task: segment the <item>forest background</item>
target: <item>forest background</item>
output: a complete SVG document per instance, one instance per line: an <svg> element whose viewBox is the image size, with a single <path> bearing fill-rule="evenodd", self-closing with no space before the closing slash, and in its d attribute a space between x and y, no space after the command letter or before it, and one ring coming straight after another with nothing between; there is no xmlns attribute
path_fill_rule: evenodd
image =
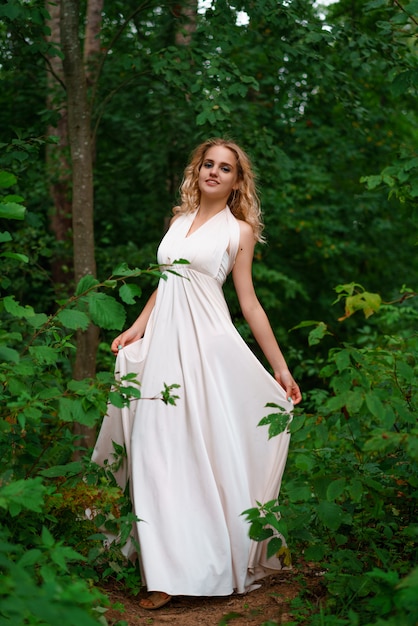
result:
<svg viewBox="0 0 418 626"><path fill-rule="evenodd" d="M417 381L417 199L418 195L417 56L418 0L341 0L324 6L310 0L181 2L3 0L0 6L0 187L1 253L0 356L1 401L0 534L0 617L4 624L106 624L105 597L98 590L101 581L112 575L137 592L141 582L137 570L125 564L119 550L132 521L128 498L117 489L110 468L96 468L87 460L112 384L113 359L107 346L115 334L133 320L160 276L154 255L176 201L183 170L193 146L209 136L226 136L239 142L250 154L257 172L268 243L257 247L254 268L255 286L291 367L304 392L304 405L295 412L291 452L280 500L247 512L254 539L271 538L272 526L288 535L295 568L311 561L324 570L325 602L319 606L306 599L295 609L295 623L416 625L418 580L416 537L418 434L416 423ZM256 352L229 282L225 291L235 324ZM102 524L123 536L109 551L102 550ZM161 401L175 402L175 381L161 381ZM279 414L266 417L272 437L284 426ZM111 400L120 405L129 401L129 392L117 385ZM86 502L102 513L92 522L82 519ZM280 541L272 537L269 551L281 551Z"/></svg>

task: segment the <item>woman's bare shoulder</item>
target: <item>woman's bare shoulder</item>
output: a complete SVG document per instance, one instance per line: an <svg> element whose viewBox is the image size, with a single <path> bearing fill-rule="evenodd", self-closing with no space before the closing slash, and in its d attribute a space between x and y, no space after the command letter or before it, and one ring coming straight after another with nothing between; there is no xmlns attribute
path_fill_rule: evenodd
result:
<svg viewBox="0 0 418 626"><path fill-rule="evenodd" d="M169 227L171 227L174 223L176 221L185 213L178 212L177 211L171 218L169 222Z"/></svg>
<svg viewBox="0 0 418 626"><path fill-rule="evenodd" d="M254 232L252 227L250 224L243 220L237 219L240 231L240 239L246 241L250 240L254 240Z"/></svg>

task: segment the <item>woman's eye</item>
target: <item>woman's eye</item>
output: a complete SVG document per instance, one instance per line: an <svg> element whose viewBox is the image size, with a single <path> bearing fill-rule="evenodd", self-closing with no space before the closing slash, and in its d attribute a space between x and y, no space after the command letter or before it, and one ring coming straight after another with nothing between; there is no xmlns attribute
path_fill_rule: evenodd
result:
<svg viewBox="0 0 418 626"><path fill-rule="evenodd" d="M202 167L209 169L214 167L214 163L211 161L206 161L205 163L204 161ZM229 173L231 172L231 168L230 167L225 165L226 166L220 166L219 170L220 168L224 173Z"/></svg>

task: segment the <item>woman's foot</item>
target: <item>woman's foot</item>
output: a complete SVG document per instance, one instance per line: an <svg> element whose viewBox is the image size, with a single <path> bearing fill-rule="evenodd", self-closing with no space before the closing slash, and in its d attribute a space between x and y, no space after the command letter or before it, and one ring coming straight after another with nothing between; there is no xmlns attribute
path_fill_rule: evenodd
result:
<svg viewBox="0 0 418 626"><path fill-rule="evenodd" d="M141 608L149 610L154 610L160 608L168 603L173 597L164 592L159 592L155 591L150 593L150 595L146 598L139 600L139 604Z"/></svg>

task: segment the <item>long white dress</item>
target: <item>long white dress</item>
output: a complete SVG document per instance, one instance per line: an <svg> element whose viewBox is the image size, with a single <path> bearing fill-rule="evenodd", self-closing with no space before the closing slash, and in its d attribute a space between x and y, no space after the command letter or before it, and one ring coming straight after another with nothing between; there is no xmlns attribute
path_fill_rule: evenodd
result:
<svg viewBox="0 0 418 626"><path fill-rule="evenodd" d="M129 476L134 510L140 521L136 529L140 544L140 561L147 588L175 595L218 596L249 591L256 579L281 568L279 559L266 559L265 544L250 541L248 523L241 514L245 510L278 497L288 451L289 433L285 432L269 441L267 426L258 427L259 420L273 410L264 408L267 402L275 402L290 412L292 408L281 387L256 358L234 327L221 288L234 263L239 243L239 224L227 207L189 235L195 213L183 214L175 220L159 246L158 263L166 266L181 258L190 262L174 268L181 276L168 273L159 283L157 297L143 338L120 351L116 363L117 376L136 371L141 381L141 399L122 411L110 406L95 447L93 460L100 464L112 456L112 441L126 446L128 462L117 477L122 487ZM180 384L176 392L180 397L174 407L154 398L165 384Z"/></svg>

